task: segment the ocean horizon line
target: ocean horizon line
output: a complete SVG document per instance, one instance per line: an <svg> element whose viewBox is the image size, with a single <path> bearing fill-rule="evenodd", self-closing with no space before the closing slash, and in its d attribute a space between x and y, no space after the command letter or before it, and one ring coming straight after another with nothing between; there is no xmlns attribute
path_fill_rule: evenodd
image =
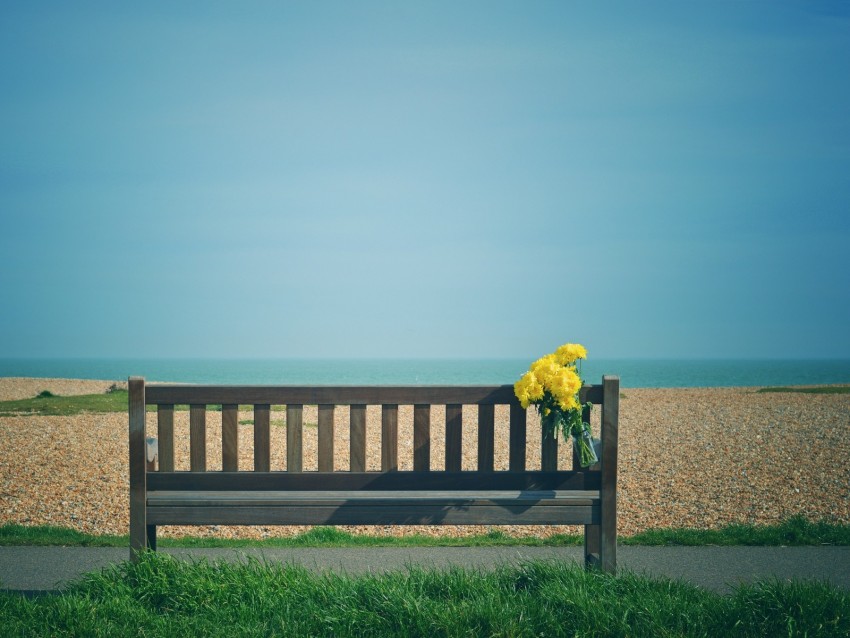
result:
<svg viewBox="0 0 850 638"><path fill-rule="evenodd" d="M439 384L462 385L500 385L514 383L527 369L532 360L521 358L480 359L412 358L286 358L99 358L0 358L0 377L66 378L122 381L131 376L141 376L152 382L275 385L430 385ZM737 387L834 384L850 383L850 359L608 359L600 358L583 361L581 367L582 378L589 383L598 383L605 374L619 375L622 387Z"/></svg>

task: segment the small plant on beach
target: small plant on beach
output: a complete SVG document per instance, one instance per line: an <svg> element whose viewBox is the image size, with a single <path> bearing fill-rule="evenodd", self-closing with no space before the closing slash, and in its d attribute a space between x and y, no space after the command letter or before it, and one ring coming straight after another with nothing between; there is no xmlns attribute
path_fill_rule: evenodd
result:
<svg viewBox="0 0 850 638"><path fill-rule="evenodd" d="M41 399L48 398L52 398L56 396L51 392L48 390L44 390L38 394L36 398Z"/></svg>
<svg viewBox="0 0 850 638"><path fill-rule="evenodd" d="M560 432L566 442L572 435L581 466L586 468L598 461L590 435L590 426L582 417L583 409L590 409L591 403L579 404L579 392L583 383L578 366L587 356L587 352L583 345L568 343L558 348L554 353L548 354L532 363L528 370L514 385L515 394L524 409L535 404L540 414L542 427L545 433L555 436Z"/></svg>

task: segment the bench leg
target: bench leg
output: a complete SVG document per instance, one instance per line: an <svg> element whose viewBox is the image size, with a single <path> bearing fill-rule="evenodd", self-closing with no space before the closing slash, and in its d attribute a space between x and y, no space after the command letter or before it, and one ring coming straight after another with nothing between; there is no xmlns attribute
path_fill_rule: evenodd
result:
<svg viewBox="0 0 850 638"><path fill-rule="evenodd" d="M156 551L157 547L157 542L156 525L146 525L147 548L152 551Z"/></svg>
<svg viewBox="0 0 850 638"><path fill-rule="evenodd" d="M617 542L616 519L610 516L608 520L603 519L603 523L600 527L600 566L603 571L608 572L612 574L616 572L616 558Z"/></svg>
<svg viewBox="0 0 850 638"><path fill-rule="evenodd" d="M585 568L598 567L601 560L600 550L601 540L601 526L597 525L584 525L584 532L585 562Z"/></svg>

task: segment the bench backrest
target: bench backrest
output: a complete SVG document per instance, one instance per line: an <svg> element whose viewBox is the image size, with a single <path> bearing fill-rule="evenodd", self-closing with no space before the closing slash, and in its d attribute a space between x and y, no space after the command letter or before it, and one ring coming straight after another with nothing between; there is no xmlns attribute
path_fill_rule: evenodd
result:
<svg viewBox="0 0 850 638"><path fill-rule="evenodd" d="M601 406L601 463L587 470L559 467L558 440L550 436L536 437L540 442L540 467L526 468L528 441L526 412L517 401L512 386L230 386L145 384L144 378L130 378L130 456L131 492L145 489L149 480L160 489L193 487L204 489L286 489L475 489L486 486L492 489L596 489L616 482L619 378L604 376L602 384L582 387L580 400ZM174 435L176 406L189 405L189 472L175 472ZM367 406L381 406L380 472L367 472L366 436ZM286 468L271 467L271 406L286 406ZM253 471L238 471L239 408L253 410ZM318 472L303 470L304 406L317 406L317 442ZM477 443L475 471L462 471L464 406L474 406L477 411ZM221 409L221 472L207 472L207 411ZM508 462L507 472L494 468L495 410L500 405L509 411ZM436 471L431 466L431 406L445 406L444 468ZM412 406L412 471L399 468L399 406ZM349 468L334 467L335 411L348 410ZM145 462L146 409L150 405L156 406L158 470L149 472Z"/></svg>

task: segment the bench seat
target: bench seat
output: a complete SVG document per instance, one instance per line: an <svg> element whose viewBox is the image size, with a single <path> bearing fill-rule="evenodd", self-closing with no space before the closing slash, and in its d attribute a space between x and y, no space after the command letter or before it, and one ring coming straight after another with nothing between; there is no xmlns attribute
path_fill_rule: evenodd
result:
<svg viewBox="0 0 850 638"><path fill-rule="evenodd" d="M433 491L419 490L397 491L249 491L148 491L147 506L149 524L245 524L248 520L254 524L318 525L333 524L363 525L452 524L516 524L519 519L525 524L583 524L599 522L600 491L522 490Z"/></svg>

